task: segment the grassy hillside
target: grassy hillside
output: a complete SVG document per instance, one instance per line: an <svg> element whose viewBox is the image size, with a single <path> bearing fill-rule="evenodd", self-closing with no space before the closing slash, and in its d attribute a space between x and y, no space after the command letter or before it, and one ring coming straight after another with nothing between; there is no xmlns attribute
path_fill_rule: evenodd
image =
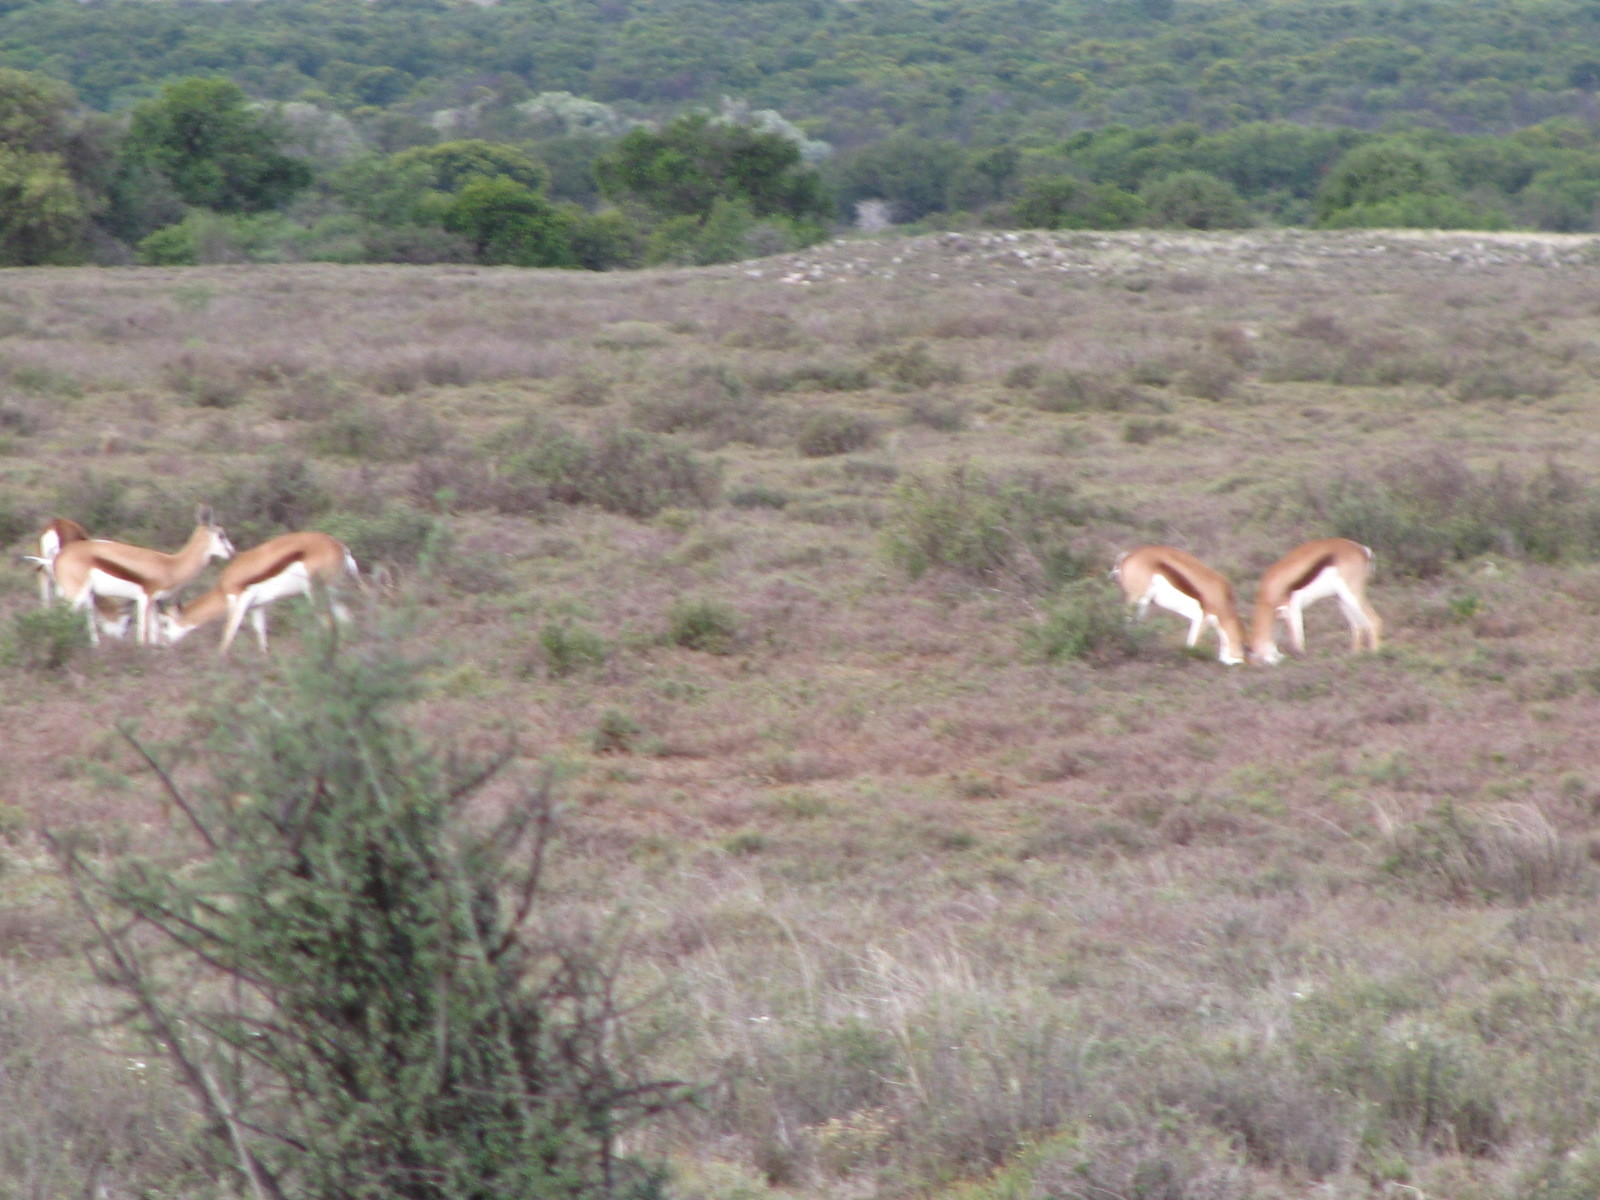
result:
<svg viewBox="0 0 1600 1200"><path fill-rule="evenodd" d="M1600 1019L1593 952L1600 728L1600 253L1586 237L1283 234L989 234L827 245L809 253L703 270L603 275L462 267L12 271L0 307L0 532L16 553L42 518L71 514L99 533L174 548L203 500L243 546L293 525L330 529L391 581L374 599L431 661L419 725L472 747L518 737L528 768L555 763L564 806L563 904L625 913L660 1072L702 1084L702 1105L651 1132L684 1197L939 1195L955 1198L1332 1196L1583 1197L1600 1181ZM35 620L34 580L19 568L0 578L5 770L0 775L0 1077L0 1196L75 1194L92 1180L118 1194L200 1195L180 1100L144 1051L91 1022L104 1008L78 953L84 937L36 831L44 823L104 858L172 837L156 787L113 728L128 719L158 743L193 736L218 696L246 689L298 642L305 615L279 604L272 657L244 638L222 664L206 631L165 652L114 644L53 659ZM1170 614L1127 634L1103 574L1117 551L1148 540L1180 544L1233 576L1247 602L1259 571L1299 540L1358 535L1378 549L1371 599L1389 626L1383 652L1353 659L1332 605L1309 612L1310 654L1268 671L1187 653Z"/></svg>

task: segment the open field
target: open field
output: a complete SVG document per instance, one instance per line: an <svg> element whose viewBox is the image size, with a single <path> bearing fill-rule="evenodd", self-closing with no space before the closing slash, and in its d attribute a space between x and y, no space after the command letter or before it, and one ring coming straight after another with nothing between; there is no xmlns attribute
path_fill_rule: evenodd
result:
<svg viewBox="0 0 1600 1200"><path fill-rule="evenodd" d="M7 271L0 297L0 536L16 554L45 517L73 515L97 533L175 549L204 501L242 547L289 527L325 527L393 580L384 597L430 662L421 727L476 749L516 736L527 764L556 763L566 815L563 904L629 913L636 987L656 991L657 1070L703 1084L702 1104L649 1134L685 1197L932 1195L973 1200L1320 1196L1587 1197L1600 1192L1600 970L1594 953L1600 829L1600 243L1584 237L1269 233L1228 236L993 234L845 243L729 268L605 275L454 267ZM153 1064L88 1023L101 1004L81 960L83 936L36 831L43 822L104 856L171 837L152 781L114 731L126 719L160 742L202 727L207 704L272 669L246 636L220 664L208 630L165 652L114 644L55 663L37 641L35 580L19 567L1 577L0 1092L26 1102L0 1104L0 1197L207 1195L182 1147L183 1107ZM1247 604L1260 570L1297 542L1339 532L1374 544L1385 649L1354 658L1333 605L1311 609L1307 658L1232 670L1181 648L1182 622L1157 612L1136 636L1108 620L1106 570L1120 548L1170 541L1231 575ZM305 618L292 601L273 611L274 654L291 652Z"/></svg>

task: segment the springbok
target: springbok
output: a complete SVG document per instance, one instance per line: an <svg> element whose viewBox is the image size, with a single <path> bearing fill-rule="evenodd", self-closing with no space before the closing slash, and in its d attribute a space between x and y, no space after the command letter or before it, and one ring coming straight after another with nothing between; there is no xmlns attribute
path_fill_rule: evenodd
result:
<svg viewBox="0 0 1600 1200"><path fill-rule="evenodd" d="M158 619L163 643L173 644L200 626L225 615L227 620L219 651L226 655L244 619L249 615L262 651L267 649L265 606L285 597L311 594L314 585L333 587L346 578L359 579L357 563L343 544L325 533L307 531L281 535L239 554L224 568L215 587L184 606L178 614L162 613ZM340 619L348 619L348 612L333 600L333 613Z"/></svg>
<svg viewBox="0 0 1600 1200"><path fill-rule="evenodd" d="M1345 538L1327 538L1307 542L1292 550L1265 571L1258 587L1253 617L1250 655L1255 661L1269 665L1279 663L1283 657L1276 644L1275 634L1277 619L1282 618L1287 626L1291 648L1297 653L1305 653L1303 610L1306 606L1324 598L1336 597L1351 631L1351 652L1360 652L1364 642L1372 651L1379 648L1383 622L1364 597L1373 557L1370 548Z"/></svg>
<svg viewBox="0 0 1600 1200"><path fill-rule="evenodd" d="M183 548L174 555L113 541L92 538L63 545L51 565L55 583L74 608L89 610L90 639L98 645L99 634L93 610L94 602L101 596L133 601L135 638L148 645L153 639L152 606L195 578L211 558L230 559L235 551L223 530L215 522L208 506L197 511L197 526Z"/></svg>
<svg viewBox="0 0 1600 1200"><path fill-rule="evenodd" d="M1217 630L1219 641L1219 661L1229 666L1243 663L1244 629L1238 614L1233 588L1226 578L1185 551L1169 546L1143 546L1120 556L1111 574L1118 581L1128 602L1136 606L1141 619L1152 603L1186 617L1191 623L1185 645L1194 647L1207 625Z"/></svg>
<svg viewBox="0 0 1600 1200"><path fill-rule="evenodd" d="M36 538L38 555L23 555L24 561L31 563L38 574L41 604L48 609L58 596L51 567L62 546L75 541L89 540L89 534L81 524L68 518L53 518ZM106 597L98 597L95 602L97 619L102 634L120 639L126 635L130 620L128 606L122 601Z"/></svg>

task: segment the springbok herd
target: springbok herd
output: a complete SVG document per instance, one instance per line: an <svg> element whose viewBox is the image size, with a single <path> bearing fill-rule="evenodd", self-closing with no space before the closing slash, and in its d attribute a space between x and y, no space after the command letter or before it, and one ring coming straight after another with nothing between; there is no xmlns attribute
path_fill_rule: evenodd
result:
<svg viewBox="0 0 1600 1200"><path fill-rule="evenodd" d="M311 594L314 584L334 589L342 581L359 579L356 561L341 543L327 534L311 531L284 534L238 554L208 508L199 509L195 530L181 551L169 554L125 543L91 537L80 523L66 518L53 519L38 536L38 554L24 557L39 572L41 601L48 606L60 595L87 616L91 640L98 644L101 634L125 636L130 618L126 610L131 602L134 637L142 644L172 644L212 619L227 618L219 650L225 655L248 615L263 651L267 645L265 607L286 596ZM159 604L193 580L211 559L228 560L215 587L177 609L162 609ZM332 611L342 618L345 612L335 599Z"/></svg>
<svg viewBox="0 0 1600 1200"><path fill-rule="evenodd" d="M98 644L101 634L125 637L130 620L139 643L171 645L202 625L225 617L220 652L226 654L247 615L263 650L267 647L265 608L276 600L359 578L356 560L339 541L314 530L284 534L238 554L208 508L199 509L195 531L175 555L90 536L81 524L66 518L53 519L38 535L38 554L24 557L39 572L41 601L48 606L60 595L87 617L91 640ZM1207 626L1218 631L1220 661L1231 666L1247 660L1270 665L1282 659L1274 638L1277 620L1284 619L1294 651L1304 652L1303 608L1319 599L1336 597L1352 631L1352 650L1379 646L1382 621L1364 598L1372 557L1370 549L1343 538L1305 542L1270 567L1261 578L1248 645L1229 579L1180 548L1146 545L1120 556L1112 573L1142 618L1152 603L1190 619L1187 645L1194 646ZM160 604L194 579L211 559L228 560L215 587L180 607L165 610ZM346 615L335 599L334 615Z"/></svg>

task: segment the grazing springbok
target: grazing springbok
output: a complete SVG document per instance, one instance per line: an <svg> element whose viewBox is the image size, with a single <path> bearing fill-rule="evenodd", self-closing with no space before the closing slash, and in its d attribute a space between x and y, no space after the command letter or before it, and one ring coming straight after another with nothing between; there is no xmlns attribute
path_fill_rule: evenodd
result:
<svg viewBox="0 0 1600 1200"><path fill-rule="evenodd" d="M212 558L229 559L235 552L224 531L215 522L208 506L197 511L197 526L182 550L173 555L110 540L90 539L71 542L61 548L51 565L55 583L74 608L88 610L91 640L98 645L100 635L92 608L101 596L133 601L135 638L146 645L154 640L153 606L194 579Z"/></svg>
<svg viewBox="0 0 1600 1200"><path fill-rule="evenodd" d="M161 640L171 645L209 621L227 616L219 653L226 655L244 619L249 616L263 652L267 647L265 608L276 600L295 595L309 595L316 584L332 588L345 579L359 579L357 563L343 544L325 533L310 531L284 534L239 554L223 570L215 587L183 607L179 614L162 613L159 617ZM335 600L331 610L339 619L348 619L348 612Z"/></svg>
<svg viewBox="0 0 1600 1200"><path fill-rule="evenodd" d="M1243 663L1244 629L1238 614L1233 588L1226 578L1187 552L1168 546L1143 546L1120 556L1112 572L1129 603L1136 605L1141 619L1152 603L1186 617L1191 623L1186 645L1193 648L1208 625L1216 630L1219 638L1219 661L1229 666Z"/></svg>
<svg viewBox="0 0 1600 1200"><path fill-rule="evenodd" d="M1276 664L1283 659L1275 640L1276 623L1281 617L1287 626L1290 644L1295 653L1305 653L1303 610L1308 604L1335 596L1351 630L1351 652L1360 652L1364 642L1372 651L1379 648L1383 622L1364 597L1373 557L1370 548L1345 538L1327 538L1304 543L1292 550L1264 572L1256 596L1250 648L1251 659L1264 664Z"/></svg>

